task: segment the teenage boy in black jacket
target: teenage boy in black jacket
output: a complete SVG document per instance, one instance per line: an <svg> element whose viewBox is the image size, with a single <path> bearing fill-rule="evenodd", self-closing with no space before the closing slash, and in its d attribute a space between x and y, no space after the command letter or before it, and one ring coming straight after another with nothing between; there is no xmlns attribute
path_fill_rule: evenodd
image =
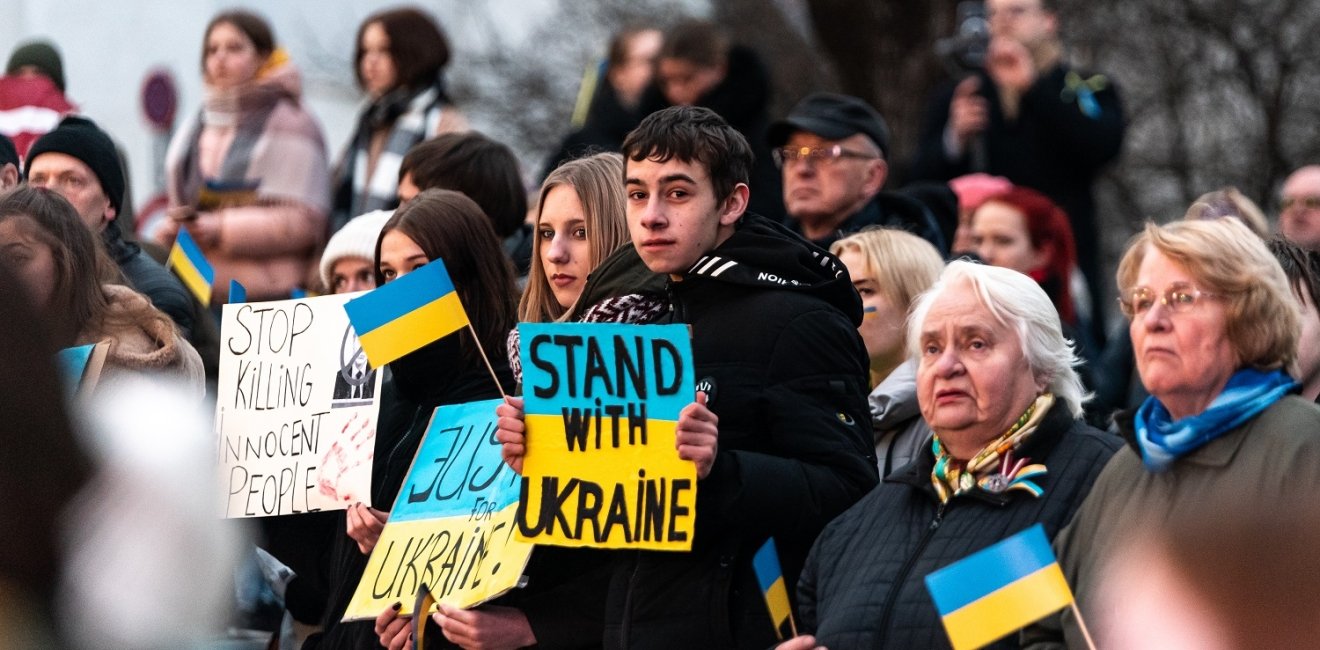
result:
<svg viewBox="0 0 1320 650"><path fill-rule="evenodd" d="M667 275L673 322L690 324L698 389L695 401L682 411L677 427L677 452L696 464L699 481L694 543L691 552L617 552L605 610L605 648L763 648L775 642L774 630L751 567L752 554L771 536L779 549L786 584L795 584L806 552L823 526L877 484L867 404L867 356L856 329L861 319L861 304L839 260L766 218L746 213L752 153L747 141L710 109L676 106L648 116L624 143L628 223L636 254L652 272ZM500 437L509 464L520 470L523 445L522 401L514 398L500 408Z"/></svg>

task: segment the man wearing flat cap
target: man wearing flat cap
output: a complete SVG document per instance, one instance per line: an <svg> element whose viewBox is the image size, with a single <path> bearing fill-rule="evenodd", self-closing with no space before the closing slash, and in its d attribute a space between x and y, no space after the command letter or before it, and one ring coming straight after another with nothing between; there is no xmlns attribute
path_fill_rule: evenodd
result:
<svg viewBox="0 0 1320 650"><path fill-rule="evenodd" d="M943 252L947 252L947 246L934 217L926 207L911 197L881 191L888 176L887 156L889 137L887 126L876 110L859 98L840 94L819 92L807 96L790 111L786 118L771 125L768 132L773 157L782 170L784 203L789 217L789 226L817 245L826 248L840 237L873 225L902 228L926 239Z"/></svg>

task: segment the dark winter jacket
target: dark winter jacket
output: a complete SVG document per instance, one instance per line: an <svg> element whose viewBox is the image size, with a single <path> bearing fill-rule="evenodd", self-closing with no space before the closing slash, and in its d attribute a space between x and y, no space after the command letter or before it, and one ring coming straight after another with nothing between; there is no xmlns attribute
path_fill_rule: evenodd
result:
<svg viewBox="0 0 1320 650"><path fill-rule="evenodd" d="M868 227L888 227L907 231L929 242L945 257L949 251L949 246L932 211L919 200L900 193L880 192L860 210L847 218L825 237L811 240L815 244L826 250L837 240ZM801 234L799 221L788 219L789 228Z"/></svg>
<svg viewBox="0 0 1320 650"><path fill-rule="evenodd" d="M393 504L436 407L500 397L501 393L484 364L461 353L460 339L468 335L461 330L391 363L392 382L384 383L372 470L372 503L376 509L389 510ZM380 647L371 621L339 623L365 569L368 558L346 534L346 519L342 510L338 515L338 535L332 556L329 579L330 596L321 635L310 637L303 647L307 649L351 649ZM506 362L497 356L490 359L506 391L512 389L513 381Z"/></svg>
<svg viewBox="0 0 1320 650"><path fill-rule="evenodd" d="M606 606L606 648L764 648L774 641L773 627L750 565L752 554L771 536L777 543L786 580L795 580L810 543L825 524L877 483L867 402L867 357L856 328L861 318L861 304L839 261L763 217L746 215L731 237L700 260L677 282L669 282L674 322L691 324L696 380L710 397L708 406L719 418L719 450L709 475L698 483L694 540L691 552L624 552L618 554Z"/></svg>
<svg viewBox="0 0 1320 650"><path fill-rule="evenodd" d="M1034 480L1045 492L1038 498L1019 490L996 494L979 490L955 498L941 508L930 479L935 457L928 449L911 464L886 477L878 487L827 527L812 549L798 586L799 631L813 633L821 644L834 648L947 648L951 646L924 582L925 575L1039 522L1051 539L1068 523L1108 459L1120 445L1120 440L1073 419L1065 403L1057 401L1037 430L1013 456L1047 465L1047 474ZM1017 647L1017 637L1012 636L993 647Z"/></svg>
<svg viewBox="0 0 1320 650"><path fill-rule="evenodd" d="M621 103L615 90L602 71L582 126L565 137L558 150L547 158L541 174L542 180L563 162L599 152L617 152L621 150L622 144L628 133L634 129L645 115L641 111L641 107L629 109Z"/></svg>
<svg viewBox="0 0 1320 650"><path fill-rule="evenodd" d="M179 328L181 336L186 339L191 339L194 325L194 314L190 297L181 284L168 270L144 253L138 245L124 239L118 225L112 221L101 234L106 249L133 289L149 298L155 308L165 313Z"/></svg>

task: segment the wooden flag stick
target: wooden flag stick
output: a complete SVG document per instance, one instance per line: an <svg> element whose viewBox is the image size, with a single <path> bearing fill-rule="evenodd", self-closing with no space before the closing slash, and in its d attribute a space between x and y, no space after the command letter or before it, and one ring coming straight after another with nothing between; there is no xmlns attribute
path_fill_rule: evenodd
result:
<svg viewBox="0 0 1320 650"><path fill-rule="evenodd" d="M793 638L799 636L796 627L793 614L791 609L789 613L788 621L790 625L790 631Z"/></svg>
<svg viewBox="0 0 1320 650"><path fill-rule="evenodd" d="M507 401L507 396L499 379L488 357L485 352L478 335L469 320L467 327L473 338L493 380L502 397Z"/></svg>
<svg viewBox="0 0 1320 650"><path fill-rule="evenodd" d="M1090 650L1096 650L1096 646L1091 636L1080 611L1076 604L1076 600L1069 604L1078 622L1079 627Z"/></svg>

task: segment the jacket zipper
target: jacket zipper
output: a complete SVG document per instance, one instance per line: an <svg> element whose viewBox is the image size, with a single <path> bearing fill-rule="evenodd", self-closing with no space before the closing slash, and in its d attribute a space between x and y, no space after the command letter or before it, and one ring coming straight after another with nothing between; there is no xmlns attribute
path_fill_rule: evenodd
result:
<svg viewBox="0 0 1320 650"><path fill-rule="evenodd" d="M948 503L941 503L938 507L934 518L927 527L915 550L908 558L893 582L886 597L885 607L878 629L883 636L888 633L896 598L899 591L905 583L906 577L910 572L932 537L941 524Z"/></svg>

